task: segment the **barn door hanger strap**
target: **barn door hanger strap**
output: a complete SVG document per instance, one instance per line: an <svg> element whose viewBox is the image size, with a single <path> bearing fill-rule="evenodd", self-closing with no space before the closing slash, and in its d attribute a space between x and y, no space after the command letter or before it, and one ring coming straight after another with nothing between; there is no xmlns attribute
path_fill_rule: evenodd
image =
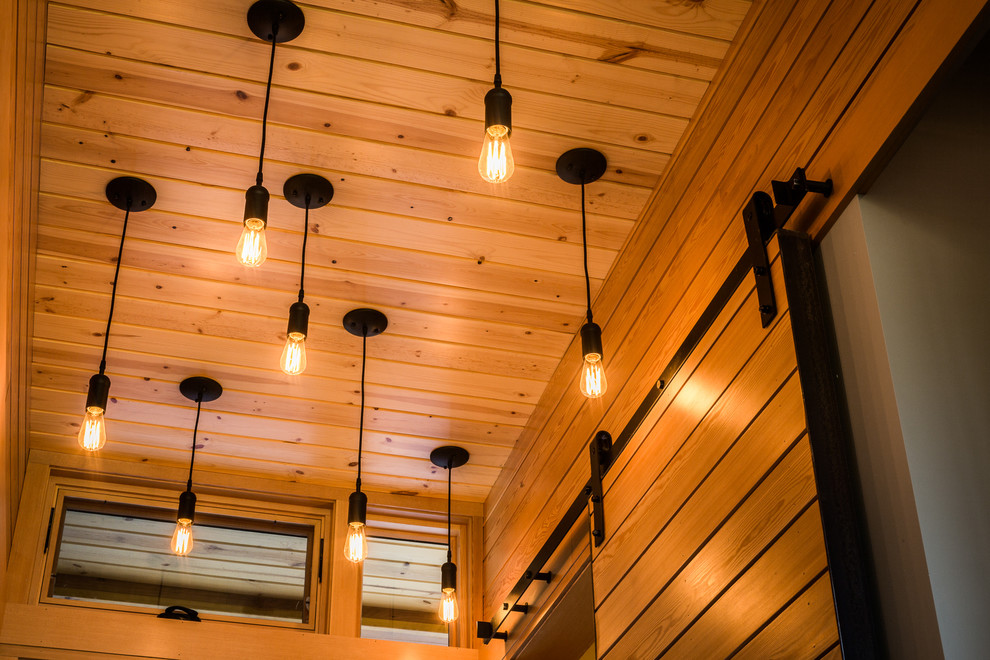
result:
<svg viewBox="0 0 990 660"><path fill-rule="evenodd" d="M748 244L748 249L755 279L762 326L767 327L777 315L766 245L777 230L785 224L808 192L815 193L828 197L833 191L832 180L818 181L808 180L803 168L797 168L793 176L787 181L770 181L776 206L768 193L756 192L742 212Z"/></svg>
<svg viewBox="0 0 990 660"><path fill-rule="evenodd" d="M614 458L612 449L613 445L611 435L606 431L599 431L590 443L591 477L587 493L590 497L593 513L593 522L592 537L596 547L602 544L605 538L605 525L603 500L604 496L603 479Z"/></svg>

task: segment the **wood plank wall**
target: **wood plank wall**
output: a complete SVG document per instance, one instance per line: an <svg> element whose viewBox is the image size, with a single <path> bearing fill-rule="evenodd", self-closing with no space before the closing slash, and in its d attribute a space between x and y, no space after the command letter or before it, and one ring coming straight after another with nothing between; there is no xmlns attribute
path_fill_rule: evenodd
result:
<svg viewBox="0 0 990 660"><path fill-rule="evenodd" d="M672 164L594 304L596 321L602 324L610 389L603 399L588 402L575 391L580 342L571 345L487 501L485 542L486 616L491 616L589 476L586 445L598 428L616 432L622 429L746 247L740 212L754 191L769 191L771 179L787 179L799 165L813 178L833 177L837 193L827 200L808 198L788 224L819 238L893 145L918 108L917 102L961 45L986 27L985 0L806 0L756 3L696 119L677 149ZM664 439L653 451L625 451L621 461L643 481L606 496L607 536L616 535L626 516L652 519L653 532L642 531L640 548L610 541L595 559L600 658L651 657L666 647L672 656L763 655L768 645L792 642L782 630L806 630L799 655L815 656L834 642L834 624L820 613L831 604L813 483L807 483L808 445L802 433L803 414L762 419L759 410L783 411L800 401L800 389L792 374L794 358L786 314L767 333L750 332L751 349L710 361L730 381L748 359L764 374L736 397L725 401L742 407L711 420L709 433L736 439L743 430L769 424L777 443L737 493L759 486L706 545L704 535L675 549L687 555L666 557L661 564L640 560L649 576L625 572L643 552L663 554L668 535L692 533L686 497L708 474L698 452L718 451L707 443L676 461L681 501L666 501L674 473L649 487L680 442ZM761 572L791 547L806 554L800 564L784 562L792 572L790 593L807 596L793 601L752 600L763 594L741 579L719 599L718 590L699 596L690 586L710 579L726 587L750 560L750 579L783 597L789 589L772 587L773 571ZM679 420L687 438L721 391L702 378L677 394L695 418ZM691 583L674 579L666 590L661 586L699 549L704 550ZM680 633L657 623L666 598L683 622ZM671 521L658 544L649 545L658 531L655 508L662 505ZM769 522L761 500L783 492ZM735 616L747 620L731 635L719 625ZM758 316L754 303L748 302L739 316ZM621 584L653 584L626 594ZM697 654L693 644L712 643L720 645ZM735 526L757 518L766 525ZM639 618L649 630L630 625ZM745 451L741 438L732 451ZM723 520L711 513L712 526Z"/></svg>
<svg viewBox="0 0 990 660"><path fill-rule="evenodd" d="M771 326L762 329L753 283L747 277L662 396L607 475L604 505L609 537L593 557L599 657L611 659L669 657L727 657L736 652L755 657L818 657L838 642L801 391L780 264L777 259L770 270L776 286L778 314Z"/></svg>
<svg viewBox="0 0 990 660"><path fill-rule="evenodd" d="M39 0L4 1L0 17L11 33L0 46L0 78L3 82L0 94L0 230L2 234L2 284L0 288L0 371L3 375L2 400L0 407L0 493L3 499L0 518L0 593L5 582L5 570L27 458L26 406L27 386L30 360L28 339L31 335L30 293L33 280L33 264L30 256L33 252L36 184L38 179L37 161L41 94L43 76L41 52L44 43L45 3Z"/></svg>

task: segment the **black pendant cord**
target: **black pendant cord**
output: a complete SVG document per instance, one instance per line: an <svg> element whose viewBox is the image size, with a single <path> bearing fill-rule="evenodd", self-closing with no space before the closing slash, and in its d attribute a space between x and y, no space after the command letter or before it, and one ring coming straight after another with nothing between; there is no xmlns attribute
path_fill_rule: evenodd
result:
<svg viewBox="0 0 990 660"><path fill-rule="evenodd" d="M306 250L308 235L308 227L309 223L308 218L311 197L308 193L305 199L306 203L305 210L304 237L302 247L301 272L300 277L300 286L298 296L298 301L303 303L304 295L304 282L306 258Z"/></svg>
<svg viewBox="0 0 990 660"><path fill-rule="evenodd" d="M501 87L502 82L500 72L500 21L499 0L495 0L495 66L494 87Z"/></svg>
<svg viewBox="0 0 990 660"><path fill-rule="evenodd" d="M360 493L361 485L361 469L363 441L363 430L365 399L365 380L366 358L366 348L368 328L364 325L362 336L362 359L361 382L361 395L359 429L359 439L357 469L356 490Z"/></svg>
<svg viewBox="0 0 990 660"><path fill-rule="evenodd" d="M452 466L448 462L448 538L447 562L451 562L452 558L451 549L451 495L452 473Z"/></svg>
<svg viewBox="0 0 990 660"><path fill-rule="evenodd" d="M104 345L99 370L102 376L105 372L109 337L115 303L115 299L124 243L131 205L131 200L128 198L118 252L112 289L111 300L106 329L104 336Z"/></svg>
<svg viewBox="0 0 990 660"><path fill-rule="evenodd" d="M192 478L195 455L197 440L198 425L200 417L202 398L203 400L203 393L201 390L197 396L197 410L194 428L189 474L187 482L187 491L192 491Z"/></svg>
<svg viewBox="0 0 990 660"><path fill-rule="evenodd" d="M587 323L593 323L590 286L590 278L588 264L588 254L586 230L585 193L585 185L582 181L581 186L581 199L583 256L585 277L586 281L587 317Z"/></svg>
<svg viewBox="0 0 990 660"><path fill-rule="evenodd" d="M263 120L262 135L259 159L259 169L256 178L256 185L261 186L263 183L263 167L267 128L267 117L269 106L275 55L275 49L277 44L278 24L278 20L274 20L272 26L272 47L270 57L270 63L266 89L266 93L263 114Z"/></svg>

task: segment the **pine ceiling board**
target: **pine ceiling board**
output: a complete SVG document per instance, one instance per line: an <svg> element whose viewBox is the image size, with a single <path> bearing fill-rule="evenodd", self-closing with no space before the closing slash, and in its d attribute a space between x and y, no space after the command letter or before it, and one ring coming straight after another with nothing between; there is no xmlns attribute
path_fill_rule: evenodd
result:
<svg viewBox="0 0 990 660"><path fill-rule="evenodd" d="M49 42L63 46L195 70L220 71L233 78L265 81L271 48L259 39L237 38L54 5L49 10ZM289 42L276 62L279 84L372 101L391 106L410 107L445 115L463 116L482 121L484 112L483 97L492 84L366 60L335 56L297 48ZM513 128L569 133L577 138L610 142L670 154L688 122L683 118L521 89L513 92ZM273 90L272 103L278 102L277 90Z"/></svg>
<svg viewBox="0 0 990 660"><path fill-rule="evenodd" d="M425 221L357 210L334 204L310 211L310 224L316 244L327 238L334 244L361 243L412 249L430 253L442 263L451 263L450 256L460 265L483 265L515 281L516 286L502 292L537 297L552 301L555 295L583 291L582 250L579 244L564 240L551 240L459 226L452 222ZM160 200L149 215L169 212L223 219L229 238L218 237L212 243L218 250L231 252L240 232L240 217L243 206L243 190L161 178L156 173L168 164L148 158L143 165L153 176L136 168L122 171L145 176L159 191ZM68 151L45 140L43 150L52 160L43 164L42 191L60 195L78 195L99 204L105 182L120 173L102 169L99 164L85 172L63 159L72 158L73 150ZM276 198L270 206L270 220L274 238L269 238L269 255L298 263L304 213ZM86 139L69 142L80 155L76 161L113 161L126 166L128 157L115 148L122 138L114 135L76 133ZM602 280L617 252L589 246L589 265L593 280ZM156 237L196 245L201 228L198 218L179 220L185 231L169 231ZM407 226L417 227L437 238L434 243L415 235L405 243L398 237L382 238L380 228L394 225L404 232ZM542 283L560 288L543 293L530 285L529 276L522 276L520 289L520 269L535 273ZM351 244L342 256L330 255L325 265L359 248ZM186 169L202 171L208 179L210 168L195 166ZM458 246L448 246L445 231L449 232L451 241L461 239ZM525 254L536 256L535 263L525 266ZM480 289L492 288L472 282L469 286ZM597 218L591 217L588 222L593 228ZM394 276L403 277L405 272L393 271ZM56 170L59 175L48 176L49 170ZM566 296L563 301L580 302ZM470 266L468 273L479 270Z"/></svg>
<svg viewBox="0 0 990 660"><path fill-rule="evenodd" d="M244 399L250 399L250 393L224 393L225 406L211 409L211 418L224 419L208 427L227 437L236 436L246 441L256 441L260 447L269 442L276 443L283 462L287 462L293 452L306 452L308 448L327 445L356 450L357 434L348 427L357 425L360 410L353 406L327 405L309 412L306 419L289 418L279 407L252 407L244 410ZM464 438L485 438L487 433L499 434L512 432L514 427L495 424L485 424L456 419L425 416L394 411L366 409L365 426L380 433L398 425L422 437L441 439ZM187 420L177 411L178 387L162 392L149 387L113 393L112 419L118 422L132 422L165 429L177 425L181 427ZM73 391L46 390L39 387L32 390L39 400L33 405L37 411L72 415L83 397L75 397ZM85 385L86 378L81 369L78 377L67 381ZM420 456L423 467L432 465L427 458ZM490 467L475 466L477 471L495 469ZM127 398L128 393L140 398ZM300 408L300 404L284 408Z"/></svg>
<svg viewBox="0 0 990 660"><path fill-rule="evenodd" d="M495 75L492 40L421 28L407 24L388 23L352 14L309 7L306 12L305 30L291 42L292 48L358 59L363 59L487 83ZM689 118L707 87L705 81L624 66L618 63L568 56L552 51L518 47L510 43L501 48L501 64L504 71L512 71L510 91L526 90ZM188 18L175 10L174 4L143 3L132 0L102 0L83 2L77 0L73 5L179 26ZM243 19L244 5L243 0L214 0L213 12L197 14L196 29L252 40L256 39Z"/></svg>
<svg viewBox="0 0 990 660"><path fill-rule="evenodd" d="M137 167L151 168L174 180L203 184L189 173L193 165L198 173L205 171L214 185L229 189L216 191L224 197L219 200L164 196L155 206L168 205L165 210L241 220L244 182L253 183L257 168L257 156L244 156L113 134L114 148L91 149L93 143L99 144L107 132L58 124L45 124L45 148L63 158L58 163L43 162L43 168L58 168L52 179L59 182L59 194L102 200L103 177L111 176L106 169L136 171ZM566 208L526 203L505 198L446 190L402 182L314 167L304 168L298 164L266 159L266 180L272 194L279 197L282 182L303 170L323 175L335 185L334 199L325 213L338 206L357 208L472 227L581 244L580 197L575 195ZM633 225L633 220L591 212L588 216L588 245L613 251L621 248ZM88 163L99 169L95 172L68 170L80 163ZM149 177L155 187L172 184ZM321 216L321 212L314 211L314 225ZM601 206L592 194L589 201Z"/></svg>
<svg viewBox="0 0 990 660"><path fill-rule="evenodd" d="M534 0L541 3L652 26L715 38L731 40L752 3L747 0L664 0L649 2L641 0Z"/></svg>
<svg viewBox="0 0 990 660"><path fill-rule="evenodd" d="M68 88L81 87L93 92L255 120L262 116L265 88L262 82L236 81L219 75L190 71L49 45L46 63L47 84ZM482 126L475 120L393 107L276 85L279 90L279 103L269 108L269 122L371 141L398 144L434 151L446 151L477 160ZM607 151L610 165L602 180L653 187L670 159L667 155L635 148L584 140L581 145ZM559 155L575 145L572 137L529 130L523 135L516 131L513 142L513 153L516 166L552 170Z"/></svg>
<svg viewBox="0 0 990 660"><path fill-rule="evenodd" d="M354 306L373 305L387 311L393 307L401 308L424 307L435 313L484 319L504 320L523 327L523 342L530 326L525 325L528 318L539 314L540 310L511 304L513 297L478 293L479 300L469 300L470 290L415 283L381 277L364 278L354 273L343 273L310 265L307 269L307 287L312 291L323 289L354 302ZM156 270L144 270L144 277L154 280L159 273L184 275L188 272L197 272L197 281L203 282L202 277L214 274L212 268L227 255L197 252L198 258L184 258L182 262L154 260L158 251L173 251L172 246L158 245L156 250L141 251L141 242L132 247L128 241L126 250L130 261L145 269L154 263ZM53 260L81 258L72 252L86 236L80 232L68 235L49 236L50 228L42 227L39 233L39 255ZM231 286L243 287L245 296L256 290L265 290L264 285L283 284L286 292L298 285L298 264L281 266L277 262L266 266L271 278L248 278L250 286L235 284ZM119 238L106 235L92 243L92 236L87 239L87 259L97 258L100 264L112 264L114 259L113 244L119 244ZM566 331L578 323L582 310L574 305L574 313L568 316L552 317L542 322L533 319L533 333L541 324L559 327ZM63 277L63 285L72 288L83 286L79 282L71 285ZM70 270L70 262L57 265L60 270ZM523 353L532 352L526 347L520 347ZM126 272L134 267L125 265L122 269ZM386 289L390 284L396 287L394 291ZM528 301L519 297L520 304Z"/></svg>
<svg viewBox="0 0 990 660"><path fill-rule="evenodd" d="M513 98L516 175L504 186L485 184L476 173L484 103L494 67L492 1L324 0L302 3L308 29L277 50L265 165L266 185L273 194L268 235L271 256L261 269L242 268L231 255L240 230L244 189L255 180L269 47L247 31L245 1L155 3L144 0L71 0L49 4L35 296L31 447L80 455L75 439L87 380L98 362L122 216L104 200L104 185L116 175L141 175L159 192L155 209L130 218L108 358L112 386L106 459L185 466L193 408L175 390L186 375L215 374L227 391L205 418L197 469L349 487L355 476L361 341L341 328L341 315L356 307L380 307L392 321L386 334L369 342L365 483L370 489L444 497L447 479L427 458L432 448L450 443L466 446L475 458L453 481L456 498L483 501L583 319L585 307L580 195L554 173L558 154L577 145L598 148L608 158L608 172L588 190L588 250L592 295L597 294L695 111L749 3L744 0L634 2L630 0L504 0L502 8L502 71ZM306 374L289 378L275 367L284 340L286 309L297 297L303 214L280 198L282 181L302 171L322 174L336 186L333 203L311 213L305 286L312 313Z"/></svg>
<svg viewBox="0 0 990 660"><path fill-rule="evenodd" d="M342 205L335 200L329 206L310 211L311 242L307 245L319 251L324 237L331 237L338 240L377 244L428 253L523 268L540 276L542 271L549 271L583 278L582 244L459 225L452 222L425 220L364 210ZM298 261L301 252L304 212L276 198L269 208L269 227L283 229L286 243L281 251L269 240L269 257ZM210 215L231 209L242 210L243 190L214 191L212 203L193 207L197 215ZM171 188L178 199L193 200L204 185L210 185L210 168L188 167L190 179L201 173L203 180L200 184L174 182ZM618 252L589 246L588 263L592 278L603 279ZM95 199L105 184L106 173L97 169L84 173L88 184L85 197ZM64 195L68 192L58 179L44 178L41 191ZM49 145L43 149L50 156L62 156ZM161 211L174 210L163 200ZM320 252L313 252L313 259L320 263ZM234 225L234 241L240 230ZM221 167L223 159L216 159Z"/></svg>
<svg viewBox="0 0 990 660"><path fill-rule="evenodd" d="M260 137L260 121L233 118L47 86L43 112L46 121L98 131L110 139L118 135L160 140L164 136L174 145L242 155L238 165L250 171L246 183L253 183ZM459 157L402 146L377 144L318 132L269 124L265 159L294 163L298 166L360 174L477 194L491 194L495 187L483 181L478 174L476 157ZM499 196L536 204L570 208L578 206L574 186L559 179L555 172L531 170L516 183L516 176L498 188ZM589 200L589 208L598 213L634 219L651 192L647 188L599 180ZM195 166L199 156L186 152L184 163ZM102 163L108 163L117 153L108 153ZM108 146L98 141L101 150L106 154ZM114 145L114 152L122 150L121 146Z"/></svg>
<svg viewBox="0 0 990 660"><path fill-rule="evenodd" d="M520 267L504 266L473 259L423 253L369 243L355 243L324 236L307 247L307 271L313 271L314 279L307 275L309 289L317 290L314 281L319 281L318 269L372 273L386 273L391 277L446 285L450 287L551 301L556 300L579 305L585 296L583 278L546 271L532 272ZM179 218L168 218L172 222L156 237L152 228L139 229L136 221L133 235L129 224L128 248L134 261L149 268L193 272L202 277L222 277L249 285L272 285L267 269L244 269L237 264L230 246L237 241L238 225L197 218L184 222ZM111 263L116 257L120 236L93 233L106 222L105 213L91 218L81 206L73 205L72 211L82 211L49 218L39 229L39 242L44 235L44 246L38 248L52 253L77 254L83 247L87 257ZM273 229L268 232L269 248L277 255L284 245L286 257L298 251L298 244L289 246L292 235ZM285 291L298 291L298 256L282 262ZM189 248L171 247L159 239L174 236ZM210 258L203 258L203 248L213 252ZM601 280L593 280L593 293L599 288ZM147 217L155 218L152 210Z"/></svg>
<svg viewBox="0 0 990 660"><path fill-rule="evenodd" d="M380 559L379 554L371 555L371 544L369 539L369 555L363 566L362 573L365 579L370 577L380 579L404 580L422 582L431 582L438 586L438 581L439 572L436 564L424 563L415 563L408 557L400 560L390 561ZM442 556L439 563L443 563Z"/></svg>
<svg viewBox="0 0 990 660"><path fill-rule="evenodd" d="M192 573L214 578L238 575L261 584L277 584L287 582L304 583L305 576L297 569L251 562L244 556L235 558L226 553L198 553L178 560L170 550L167 538L160 548L150 547L133 548L109 543L60 543L60 557L68 561L90 562L94 564L122 565L137 558L138 562L135 568L143 567L156 569L160 566L181 562ZM195 541L207 547L206 542L197 535ZM228 560L234 564L229 567L224 565ZM132 554L135 549L140 553L136 557Z"/></svg>
<svg viewBox="0 0 990 660"><path fill-rule="evenodd" d="M377 383L409 383L420 389L439 392L454 391L464 395L505 400L535 402L542 392L544 382L395 362L379 360L380 343L388 340L388 334L378 336L368 349L367 381ZM211 336L168 331L156 328L120 324L113 332L113 344L109 352L125 351L159 354L168 346L166 354L201 362L205 371L214 363L227 364L271 370L272 359L280 354L279 346L269 347L270 353L259 355L259 343ZM35 318L35 337L80 344L101 348L103 324L93 320L65 317L39 312ZM351 343L337 347L342 351L351 350L352 354L326 354L327 362L312 361L313 374L328 373L353 381L360 379L360 338L351 337Z"/></svg>
<svg viewBox="0 0 990 660"><path fill-rule="evenodd" d="M60 570L59 576L85 575L96 576L101 580L119 581L129 586L153 584L157 587L163 582L161 568L180 563L189 566L189 574L171 575L164 579L166 589L186 585L222 594L248 594L255 596L263 589L265 598L297 598L304 583L301 579L294 585L297 571L273 569L266 574L265 567L232 561L229 566L202 563L198 550L192 557L177 558L169 550L169 538L164 538L160 553L150 549L128 550L110 546L96 546L63 543L65 563L72 568ZM105 601L107 596L100 598L94 592L90 597ZM202 543L198 537L194 540L198 546ZM128 601L135 596L128 594Z"/></svg>
<svg viewBox="0 0 990 660"><path fill-rule="evenodd" d="M119 309L115 309L115 321L125 326L148 324L157 329L192 334L183 343L197 341L194 336L201 334L256 343L252 350L269 358L273 366L278 364L284 340L283 319L254 318L236 313L130 299L118 295ZM516 376L541 383L549 377L549 364L554 363L551 358L518 355L508 351L485 350L482 346L468 347L395 336L389 333L387 342L376 338L373 346L376 359L388 365L387 370L397 363L466 372L478 372L509 377ZM335 374L338 368L360 356L360 342L340 326L321 326L311 323L307 344L309 359L322 373ZM41 286L36 288L40 308L47 314L89 320L92 328L102 332L102 320L109 307L109 295L77 291L67 293ZM357 356L351 356L348 348L357 343Z"/></svg>
<svg viewBox="0 0 990 660"><path fill-rule="evenodd" d="M195 470L247 476L260 476L294 482L343 487L352 485L356 476L355 469L337 470L315 465L284 463L268 459L255 459L226 454L215 454L205 449L197 451ZM159 444L133 444L128 441L128 433L139 425L120 423L120 438L115 438L114 446L107 445L98 456L84 454L90 459L94 470L98 470L101 459L141 462L176 467L188 467L190 435L183 438L173 437L170 444L182 447L165 447ZM31 446L40 451L84 455L75 440L73 424L78 425L78 421L71 421L70 416L34 411L31 417L31 424L39 427L31 432ZM419 479L397 474L372 472L362 468L362 486L373 504L375 491L409 495L419 495L447 499L447 481ZM452 484L453 496L460 501L482 502L490 487L456 481ZM177 484L176 498L181 489Z"/></svg>
<svg viewBox="0 0 990 660"><path fill-rule="evenodd" d="M365 428L364 447L366 452L380 454L391 454L412 458L428 456L432 450L448 442L450 438L434 438L381 431L374 428ZM456 437L456 441L471 453L471 463L500 469L511 448L511 441L507 441L505 435L465 434ZM67 401L80 400L83 396L78 390L80 383L84 383L90 372L80 365L66 373L55 372L58 367L40 363L33 367L38 387L65 391ZM144 381L151 383L146 388L156 396L175 391L184 372L175 368L176 374L166 373L160 378ZM116 399L116 384L125 382L133 374L126 367L128 363L126 359L114 361L115 369L107 371L114 384L114 399ZM327 431L327 437L343 439L355 439L358 432L354 429L333 428ZM44 349L41 360L53 355L59 355L58 351L50 349L52 342L38 341L34 346ZM209 373L226 387L235 388L240 384L237 380L224 380L224 372L214 372ZM291 397L289 388L282 387L281 397ZM356 421L358 416L357 404L351 404L354 409L352 419ZM165 377L174 375L180 377L173 381L165 381ZM78 425L78 420L70 415L69 423ZM369 390L367 397L371 398L374 392ZM72 372L78 372L72 381Z"/></svg>
<svg viewBox="0 0 990 660"><path fill-rule="evenodd" d="M235 539L227 529L204 525L194 540L205 542L213 546L204 556L214 560L225 559L253 564L262 564L289 568L306 561L305 537L287 536L288 531L275 527L276 533L237 530ZM64 525L65 529L71 530L71 537L78 542L97 543L112 534L122 547L127 548L155 550L161 549L159 542L162 530L161 521L151 520L121 515L106 515L97 513L77 512ZM162 509L167 524L170 510Z"/></svg>
<svg viewBox="0 0 990 660"><path fill-rule="evenodd" d="M244 286L227 281L198 278L193 273L178 275L144 270L139 263L130 263L125 255L121 269L119 294L153 301L176 302L215 309L221 301L225 308L234 311L282 318L296 297L293 293ZM571 339L571 334L496 322L480 322L474 319L428 314L399 307L384 307L380 310L387 314L390 334L456 343L481 345L528 354L559 357ZM113 267L109 264L77 260L74 255L54 255L38 253L36 267L36 282L40 285L63 288L68 291L85 290L109 294L112 285ZM322 318L342 320L347 311L353 308L354 302L320 295L322 288L316 291L307 285L306 299L312 307L320 306Z"/></svg>
<svg viewBox="0 0 990 660"><path fill-rule="evenodd" d="M317 443L315 437L304 437L299 441L274 438L270 439L216 432L202 428L197 437L197 459L202 451L218 457L225 456L292 465L312 465L346 474L356 466L357 452L357 434L340 429L336 435L348 441L346 447ZM116 416L107 419L121 440L133 445L167 447L190 454L191 431L180 426L184 422L193 423L195 410L186 415L172 414L172 427L155 424L155 420L136 422L127 409L137 412L150 409L118 398L118 404L111 407ZM362 472L368 472L368 485L372 487L380 485L374 474L396 475L411 479L446 481L446 476L426 458L402 456L394 453L385 454L365 451L362 457ZM39 408L36 412L40 429L69 431L65 440L70 443L76 440L71 427L72 410L53 411L45 409L47 404L66 397L34 388L31 393L40 396ZM500 468L468 464L458 478L459 483L490 488ZM221 419L210 424L211 429L226 429L231 416L225 413ZM341 481L344 486L352 476ZM115 452L109 451L106 456L112 457Z"/></svg>
<svg viewBox="0 0 990 660"><path fill-rule="evenodd" d="M222 382L225 392L231 392L223 410L265 416L288 416L297 421L326 424L345 428L356 422L360 396L346 387L359 388L358 383L343 383L335 379L309 376L285 377L279 388L271 387L272 392L265 392L245 378L243 373L252 371L224 367L218 370L210 369L210 376ZM436 426L442 428L446 419L452 428L472 427L471 422L489 424L480 428L488 431L496 425L502 428L523 425L533 405L463 397L460 410L452 406L437 394L417 390L375 385L367 388L366 397L373 402L374 414L365 417L376 421L370 431L383 432L404 422L403 427L420 430L415 421L425 419L438 420ZM34 362L35 386L74 394L88 379L94 370L94 360L89 354L76 351L78 361L69 366L45 363L44 355ZM157 378L150 380L147 369L136 375L116 360L108 364L107 374L113 382L113 396L136 400L160 398L174 392L179 382ZM188 372L199 364L185 363L170 368L176 371L183 368ZM426 407L417 401L427 399ZM486 436L477 434L481 443ZM429 406L435 398L439 403ZM71 352L61 351L63 356Z"/></svg>
<svg viewBox="0 0 990 660"><path fill-rule="evenodd" d="M618 61L626 65L710 80L726 52L728 41L682 33L539 4L502 0L501 5L501 39L503 44L512 43L533 48L605 61ZM342 12L348 12L488 39L493 49L494 29L494 0L458 0L454 3L413 0L313 0L306 5L315 5Z"/></svg>

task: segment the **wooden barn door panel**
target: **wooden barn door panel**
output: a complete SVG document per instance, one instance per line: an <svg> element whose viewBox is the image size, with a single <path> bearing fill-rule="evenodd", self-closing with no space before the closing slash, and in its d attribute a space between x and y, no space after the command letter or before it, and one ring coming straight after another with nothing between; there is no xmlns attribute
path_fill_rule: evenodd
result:
<svg viewBox="0 0 990 660"><path fill-rule="evenodd" d="M637 658L825 657L839 648L840 627L848 640L846 657L870 657L875 649L855 507L841 430L824 329L808 237L782 231L769 247L778 312L772 323L763 329L752 277L747 274L631 437L604 480L607 539L593 554L598 657L610 660ZM850 612L862 620L850 622Z"/></svg>

